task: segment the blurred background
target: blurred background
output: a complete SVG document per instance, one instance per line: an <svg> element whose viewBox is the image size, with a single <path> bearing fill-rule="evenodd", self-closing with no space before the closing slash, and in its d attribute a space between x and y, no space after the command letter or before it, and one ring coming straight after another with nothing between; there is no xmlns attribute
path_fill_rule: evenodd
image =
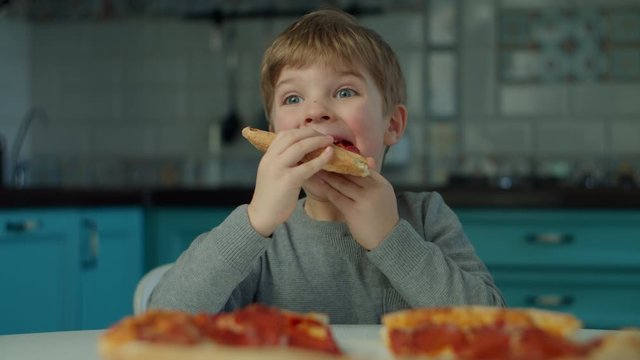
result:
<svg viewBox="0 0 640 360"><path fill-rule="evenodd" d="M259 68L262 52L279 31L300 15L325 3L343 8L383 35L399 56L407 80L409 127L406 138L391 150L384 171L395 184L411 186L439 186L481 183L504 188L542 184L594 187L632 186L640 167L640 5L639 0L338 0L334 1L244 0L137 1L131 0L5 0L0 2L0 121L4 185L17 187L134 188L210 187L253 184L259 154L238 135L242 126L266 127L259 92Z"/></svg>

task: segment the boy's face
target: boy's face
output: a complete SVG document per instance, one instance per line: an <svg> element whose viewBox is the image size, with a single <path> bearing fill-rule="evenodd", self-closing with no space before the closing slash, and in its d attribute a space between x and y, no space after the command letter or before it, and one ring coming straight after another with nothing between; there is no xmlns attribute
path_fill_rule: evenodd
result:
<svg viewBox="0 0 640 360"><path fill-rule="evenodd" d="M358 74L345 68L336 68L316 64L300 69L284 67L275 86L273 104L270 116L272 129L277 132L283 130L308 126L323 134L330 135L348 149L357 150L362 156L375 158L378 170L380 170L385 147L391 145L397 141L395 137L387 135L390 115L383 114L383 102L381 94L369 74L365 72Z"/></svg>

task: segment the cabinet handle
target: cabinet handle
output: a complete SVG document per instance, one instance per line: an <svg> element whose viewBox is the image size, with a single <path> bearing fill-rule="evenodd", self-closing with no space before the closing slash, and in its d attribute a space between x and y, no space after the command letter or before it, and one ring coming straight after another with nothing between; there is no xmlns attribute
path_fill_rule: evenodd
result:
<svg viewBox="0 0 640 360"><path fill-rule="evenodd" d="M553 308L570 305L574 303L574 299L573 296L569 295L547 294L549 295L530 295L525 298L525 302L527 306L531 306Z"/></svg>
<svg viewBox="0 0 640 360"><path fill-rule="evenodd" d="M539 234L533 233L527 234L525 237L526 241L532 243L536 244L559 245L572 243L574 241L574 237L572 234L560 233L554 233L540 233Z"/></svg>
<svg viewBox="0 0 640 360"><path fill-rule="evenodd" d="M8 221L6 224L6 231L13 233L27 233L35 231L41 229L42 225L41 221L31 219L33 220L17 221Z"/></svg>
<svg viewBox="0 0 640 360"><path fill-rule="evenodd" d="M99 255L100 239L97 225L94 221L90 220L83 220L83 226L87 229L88 235L84 240L85 242L83 246L83 255L81 261L81 265L83 269L89 269L94 268L97 266Z"/></svg>

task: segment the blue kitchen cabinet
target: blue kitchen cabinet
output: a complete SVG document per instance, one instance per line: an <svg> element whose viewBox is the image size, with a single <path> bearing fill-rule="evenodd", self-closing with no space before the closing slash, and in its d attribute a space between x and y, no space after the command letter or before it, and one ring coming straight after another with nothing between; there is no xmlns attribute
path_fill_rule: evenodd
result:
<svg viewBox="0 0 640 360"><path fill-rule="evenodd" d="M73 211L65 210L16 210L0 212L0 285L2 289L0 300L0 334L53 331L73 329L76 321L75 311L76 305L74 272L79 259L77 248L77 238L72 230L75 226L75 217Z"/></svg>
<svg viewBox="0 0 640 360"><path fill-rule="evenodd" d="M485 209L457 209L457 213L468 237L476 249L478 255L491 271L509 306L518 307L535 307L572 313L582 320L586 327L606 329L640 325L640 211L628 210L511 209L507 210Z"/></svg>
<svg viewBox="0 0 640 360"><path fill-rule="evenodd" d="M132 207L101 209L52 209L24 210L16 209L0 211L0 284L4 289L0 298L0 334L103 328L132 312L132 302L135 285L142 275L143 253L143 217L141 209Z"/></svg>
<svg viewBox="0 0 640 360"><path fill-rule="evenodd" d="M143 274L143 236L144 215L141 208L105 208L103 209L92 209L80 213L78 221L80 258L79 267L80 272L79 329L100 329L108 327L125 316L132 314L132 305L133 295L137 283Z"/></svg>
<svg viewBox="0 0 640 360"><path fill-rule="evenodd" d="M147 271L157 266L175 261L182 252L188 248L191 243L198 235L208 231L221 223L233 209L224 207L160 207L147 210L146 217L147 245L147 262L146 267Z"/></svg>

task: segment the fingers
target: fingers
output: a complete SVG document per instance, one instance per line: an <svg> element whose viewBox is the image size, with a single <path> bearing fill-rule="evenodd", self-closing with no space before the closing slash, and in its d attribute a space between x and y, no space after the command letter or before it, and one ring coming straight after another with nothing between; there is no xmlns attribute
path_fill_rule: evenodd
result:
<svg viewBox="0 0 640 360"><path fill-rule="evenodd" d="M329 162L333 155L334 151L332 147L327 146L320 155L313 159L303 163L296 166L292 169L294 176L301 177L299 178L307 179L317 173Z"/></svg>
<svg viewBox="0 0 640 360"><path fill-rule="evenodd" d="M354 204L354 200L353 199L344 195L341 189L336 188L324 176L327 172L319 172L319 178L320 178L318 182L322 192L324 193L328 200L332 203L339 209L347 209Z"/></svg>
<svg viewBox="0 0 640 360"><path fill-rule="evenodd" d="M285 130L278 133L268 150L276 154L282 154L294 146L301 146L299 145L294 145L304 140L309 139L313 139L317 141L324 139L319 143L326 143L331 144L333 140L330 136L326 136L310 128L307 127L299 129ZM323 146L324 145L317 146L311 145L311 151Z"/></svg>
<svg viewBox="0 0 640 360"><path fill-rule="evenodd" d="M319 177L335 191L344 196L352 200L358 199L364 185L358 184L357 182L359 177L354 176L342 175L335 174L326 172L319 173Z"/></svg>

